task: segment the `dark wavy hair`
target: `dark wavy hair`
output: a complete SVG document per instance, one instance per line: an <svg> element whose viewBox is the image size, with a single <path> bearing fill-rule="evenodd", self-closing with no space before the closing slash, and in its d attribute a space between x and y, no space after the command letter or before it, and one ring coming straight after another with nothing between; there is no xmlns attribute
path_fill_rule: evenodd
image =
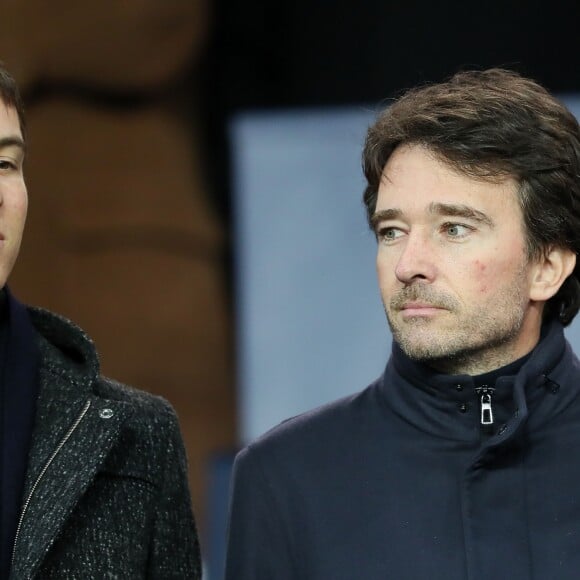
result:
<svg viewBox="0 0 580 580"><path fill-rule="evenodd" d="M24 138L25 135L25 120L24 105L17 85L13 77L7 70L2 62L0 62L0 98L5 105L15 109L19 119L20 129Z"/></svg>
<svg viewBox="0 0 580 580"><path fill-rule="evenodd" d="M539 84L512 71L495 68L489 70L459 72L446 82L410 89L382 112L367 132L362 162L367 184L363 196L369 224L376 207L379 184L384 167L393 151L402 144L418 144L424 146L452 168L470 177L492 181L510 176L519 182L519 201L522 209L526 231L528 256L533 259L544 255L553 247L569 247L577 256L580 250L580 128L578 122L568 109ZM564 325L570 324L580 307L580 259L556 295L548 301L543 316L557 316Z"/></svg>

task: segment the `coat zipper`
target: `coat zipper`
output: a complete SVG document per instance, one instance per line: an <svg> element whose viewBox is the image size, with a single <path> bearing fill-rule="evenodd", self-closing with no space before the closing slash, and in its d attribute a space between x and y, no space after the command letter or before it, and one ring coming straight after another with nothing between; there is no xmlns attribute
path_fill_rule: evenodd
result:
<svg viewBox="0 0 580 580"><path fill-rule="evenodd" d="M44 466L33 485L29 494L23 506L18 523L12 549L11 566L13 566L16 547L24 518L33 495L40 482L51 464L55 458L72 435L87 412L91 404L89 399L73 424L58 445Z"/></svg>
<svg viewBox="0 0 580 580"><path fill-rule="evenodd" d="M495 389L491 387L485 386L483 387L478 387L475 389L477 394L480 395L480 399L481 425L493 425L494 421L492 405L492 396Z"/></svg>

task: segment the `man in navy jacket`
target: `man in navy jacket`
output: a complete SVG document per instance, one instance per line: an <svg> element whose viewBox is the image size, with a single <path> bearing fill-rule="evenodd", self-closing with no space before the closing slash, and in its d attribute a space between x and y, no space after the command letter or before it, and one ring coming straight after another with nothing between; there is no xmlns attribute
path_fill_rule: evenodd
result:
<svg viewBox="0 0 580 580"><path fill-rule="evenodd" d="M234 464L226 580L473 580L506 579L577 580L580 576L580 365L562 334L580 307L580 273L576 258L580 245L580 127L571 113L538 84L504 69L458 73L447 82L410 90L379 116L368 132L362 159L367 185L364 195L369 223L377 238L377 271L385 312L395 341L384 374L364 391L282 423L240 452Z"/></svg>

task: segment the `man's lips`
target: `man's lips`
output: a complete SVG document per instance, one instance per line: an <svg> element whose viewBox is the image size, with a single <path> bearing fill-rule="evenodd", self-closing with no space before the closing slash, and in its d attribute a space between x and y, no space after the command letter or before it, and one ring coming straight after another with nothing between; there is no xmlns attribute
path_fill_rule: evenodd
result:
<svg viewBox="0 0 580 580"><path fill-rule="evenodd" d="M408 302L403 304L400 310L404 316L420 316L431 315L436 313L445 309L439 306L432 304L424 302Z"/></svg>

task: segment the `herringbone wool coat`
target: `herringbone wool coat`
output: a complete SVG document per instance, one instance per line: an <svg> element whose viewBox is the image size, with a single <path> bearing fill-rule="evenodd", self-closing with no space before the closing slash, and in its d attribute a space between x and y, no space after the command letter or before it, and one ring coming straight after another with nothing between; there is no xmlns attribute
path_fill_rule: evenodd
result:
<svg viewBox="0 0 580 580"><path fill-rule="evenodd" d="M64 319L41 309L29 309L30 315L37 332L40 350L39 396L19 524L14 546L11 580L38 579L82 580L95 579L197 579L201 577L199 548L187 483L185 454L175 413L167 401L100 377L98 359L90 339L79 329Z"/></svg>

